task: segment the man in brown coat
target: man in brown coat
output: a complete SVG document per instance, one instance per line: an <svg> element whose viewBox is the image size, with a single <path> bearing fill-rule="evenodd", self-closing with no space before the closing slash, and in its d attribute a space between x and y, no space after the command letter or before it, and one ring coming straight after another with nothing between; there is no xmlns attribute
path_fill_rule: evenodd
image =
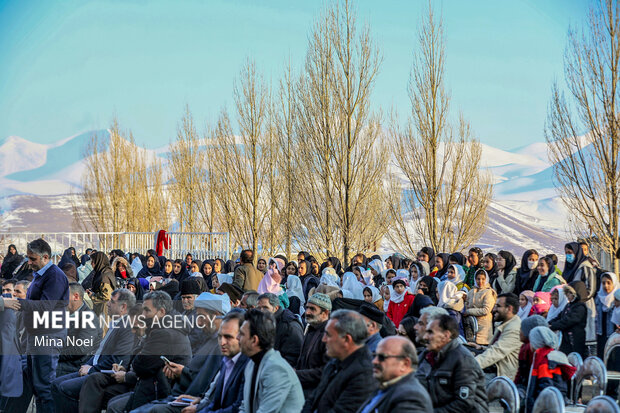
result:
<svg viewBox="0 0 620 413"><path fill-rule="evenodd" d="M264 274L256 269L253 264L253 251L248 249L241 251L240 260L241 264L235 269L234 273L233 284L237 286L245 291L252 290L256 291L260 282Z"/></svg>

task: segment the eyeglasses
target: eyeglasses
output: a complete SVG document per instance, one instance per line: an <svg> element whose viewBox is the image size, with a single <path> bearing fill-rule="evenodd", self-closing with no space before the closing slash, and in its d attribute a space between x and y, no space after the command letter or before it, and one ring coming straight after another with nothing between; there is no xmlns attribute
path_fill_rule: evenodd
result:
<svg viewBox="0 0 620 413"><path fill-rule="evenodd" d="M377 358L379 362L383 363L386 359L391 358L405 358L405 356L401 355L388 355L380 353L373 353L373 358Z"/></svg>

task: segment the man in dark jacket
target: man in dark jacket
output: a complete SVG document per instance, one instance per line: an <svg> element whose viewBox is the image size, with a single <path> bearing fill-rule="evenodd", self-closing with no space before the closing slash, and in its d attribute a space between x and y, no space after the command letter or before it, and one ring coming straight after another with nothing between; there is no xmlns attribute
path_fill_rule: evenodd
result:
<svg viewBox="0 0 620 413"><path fill-rule="evenodd" d="M431 366L426 385L433 403L434 413L460 412L476 413L483 412L488 412L484 373L470 352L462 346L458 338L459 332L457 323L451 316L442 315L430 321L427 327L425 337L427 344L427 351L425 357Z"/></svg>
<svg viewBox="0 0 620 413"><path fill-rule="evenodd" d="M189 328L164 328L174 322L173 317L182 316L173 310L171 297L163 291L152 291L144 296L143 309L143 314L147 329L145 341L141 352L135 356L131 364L131 369L135 374L137 381L133 393L115 397L108 404L107 413L130 411L157 398L166 396L171 392L169 380L164 376L163 370L165 363L161 356L172 362L185 365L189 362L191 355L191 346L188 338Z"/></svg>
<svg viewBox="0 0 620 413"><path fill-rule="evenodd" d="M90 357L98 349L103 333L99 323L95 321L94 326L80 325L77 326L73 325L68 328L67 335L68 339L71 338L71 342L68 341L66 346L62 349L56 373L57 377L76 372L87 362ZM85 292L81 284L75 282L69 283L70 292L69 303L67 307L68 312L78 319L82 319L82 314L86 313L90 313L93 320L97 320L94 312L84 303L83 299Z"/></svg>
<svg viewBox="0 0 620 413"><path fill-rule="evenodd" d="M371 356L364 343L367 338L367 330L365 320L359 313L349 310L338 310L333 313L325 329L324 341L326 345L327 355L333 358L323 369L320 382L310 398L306 399L302 412L307 413L316 412L356 412L370 393L378 387L372 376L372 367Z"/></svg>
<svg viewBox="0 0 620 413"><path fill-rule="evenodd" d="M297 376L302 386L305 398L309 398L320 380L323 368L329 360L326 351L325 343L322 340L332 307L331 301L327 295L320 293L314 293L307 302L305 309L305 319L308 324L306 330L301 349L295 368Z"/></svg>
<svg viewBox="0 0 620 413"><path fill-rule="evenodd" d="M392 336L381 340L377 347L373 362L373 374L379 383L380 389L371 395L357 413L377 412L379 413L404 412L431 413L433 408L429 394L426 390L414 376L414 370L417 364L417 354L413 343L404 337Z"/></svg>
<svg viewBox="0 0 620 413"><path fill-rule="evenodd" d="M303 330L300 320L289 310L281 307L279 299L275 294L270 293L266 293L259 296L258 305L258 309L264 312L269 312L273 313L276 320L276 338L274 347L291 366L294 367L299 357L303 340Z"/></svg>
<svg viewBox="0 0 620 413"><path fill-rule="evenodd" d="M366 342L366 345L371 353L374 353L378 345L382 338L380 332L385 314L374 305L367 303L363 303L359 309L360 314L364 317L367 326L368 334L368 338Z"/></svg>
<svg viewBox="0 0 620 413"><path fill-rule="evenodd" d="M251 290L256 291L260 282L263 277L263 273L254 268L253 261L254 256L252 250L242 250L240 257L241 264L234 271L233 285L235 285L244 291Z"/></svg>

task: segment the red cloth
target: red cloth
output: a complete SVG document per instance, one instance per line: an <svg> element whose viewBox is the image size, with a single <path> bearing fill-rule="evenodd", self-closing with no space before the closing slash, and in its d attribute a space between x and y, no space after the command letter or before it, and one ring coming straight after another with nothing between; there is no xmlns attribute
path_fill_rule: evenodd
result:
<svg viewBox="0 0 620 413"><path fill-rule="evenodd" d="M171 240L169 234L168 236L165 230L160 230L157 234L156 241L156 245L155 249L158 256L162 256L163 254L164 249L169 249L171 246Z"/></svg>
<svg viewBox="0 0 620 413"><path fill-rule="evenodd" d="M412 304L414 300L414 295L407 291L404 298L400 303L395 303L392 301L389 302L387 313L388 318L392 321L398 329L400 322L405 316Z"/></svg>

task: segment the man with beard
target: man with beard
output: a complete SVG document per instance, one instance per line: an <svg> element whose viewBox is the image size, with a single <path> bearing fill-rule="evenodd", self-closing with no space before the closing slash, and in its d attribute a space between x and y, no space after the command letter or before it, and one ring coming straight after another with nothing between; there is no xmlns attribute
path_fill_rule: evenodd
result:
<svg viewBox="0 0 620 413"><path fill-rule="evenodd" d="M385 338L379 342L373 360L373 376L379 383L379 389L372 394L357 412L362 413L379 412L377 413L404 412L432 413L432 404L429 394L414 376L414 371L417 364L417 355L414 345L407 338L395 336Z"/></svg>
<svg viewBox="0 0 620 413"><path fill-rule="evenodd" d="M299 357L295 366L297 376L302 386L305 398L308 398L316 387L320 379L323 368L329 360L326 354L325 344L322 340L327 322L328 322L332 307L331 301L327 295L320 293L316 293L309 298L305 308L305 318L307 325Z"/></svg>
<svg viewBox="0 0 620 413"><path fill-rule="evenodd" d="M517 315L519 307L519 303L517 295L509 293L499 295L498 299L493 309L493 321L501 324L496 327L491 344L480 354L476 356L476 360L487 375L487 382L495 376L503 376L514 378L516 375L518 367L518 356L521 345L520 337L521 323L521 319Z"/></svg>

